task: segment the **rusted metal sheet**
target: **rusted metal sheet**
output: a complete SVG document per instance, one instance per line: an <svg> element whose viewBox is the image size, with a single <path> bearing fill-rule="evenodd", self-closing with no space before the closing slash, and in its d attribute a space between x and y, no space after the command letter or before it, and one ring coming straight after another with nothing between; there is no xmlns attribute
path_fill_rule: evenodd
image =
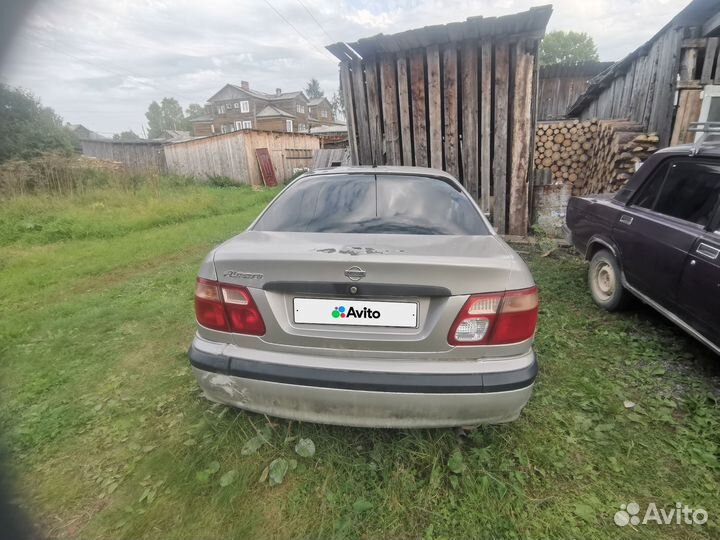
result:
<svg viewBox="0 0 720 540"><path fill-rule="evenodd" d="M260 169L264 184L269 187L274 187L278 185L270 154L267 148L257 148L255 152Z"/></svg>

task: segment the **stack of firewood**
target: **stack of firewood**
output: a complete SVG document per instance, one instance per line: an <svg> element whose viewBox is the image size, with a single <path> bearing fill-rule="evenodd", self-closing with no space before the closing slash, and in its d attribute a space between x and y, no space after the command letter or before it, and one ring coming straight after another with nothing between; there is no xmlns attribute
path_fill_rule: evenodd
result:
<svg viewBox="0 0 720 540"><path fill-rule="evenodd" d="M553 183L571 183L573 187L573 194L585 194L617 191L633 173L639 164L657 149L658 138L656 134L643 134L639 125L625 121L571 120L563 122L538 124L536 132L535 165L537 169L549 169L553 177Z"/></svg>
<svg viewBox="0 0 720 540"><path fill-rule="evenodd" d="M598 120L574 120L550 123L539 123L536 130L535 168L550 169L556 182L570 182L574 184L582 174L592 156L593 141L599 128Z"/></svg>

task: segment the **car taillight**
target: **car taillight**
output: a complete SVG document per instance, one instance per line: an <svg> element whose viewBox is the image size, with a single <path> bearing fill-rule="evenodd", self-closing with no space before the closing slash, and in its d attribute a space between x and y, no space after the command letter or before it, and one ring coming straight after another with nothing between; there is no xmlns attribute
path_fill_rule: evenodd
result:
<svg viewBox="0 0 720 540"><path fill-rule="evenodd" d="M265 327L263 319L248 290L244 287L226 284L197 277L195 295L195 310L198 323L208 328L222 331L253 335L264 335Z"/></svg>
<svg viewBox="0 0 720 540"><path fill-rule="evenodd" d="M453 324L448 335L448 343L455 346L470 345L495 345L522 342L532 337L535 332L538 315L538 302L537 289L533 287L528 289L495 293L473 295L467 300Z"/></svg>

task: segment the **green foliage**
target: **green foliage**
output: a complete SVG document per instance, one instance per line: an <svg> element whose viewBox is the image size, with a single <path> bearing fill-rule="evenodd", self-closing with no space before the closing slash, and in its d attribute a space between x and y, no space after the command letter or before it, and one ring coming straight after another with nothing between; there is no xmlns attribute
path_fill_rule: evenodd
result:
<svg viewBox="0 0 720 540"><path fill-rule="evenodd" d="M31 92L0 83L0 152L0 163L9 159L26 159L36 157L47 152L57 152L69 154L73 151L75 141L70 131L63 125L62 118L56 114L52 108L43 106L39 100Z"/></svg>
<svg viewBox="0 0 720 540"><path fill-rule="evenodd" d="M185 113L185 117L189 120L201 116L205 114L205 109L201 105L193 103L187 106Z"/></svg>
<svg viewBox="0 0 720 540"><path fill-rule="evenodd" d="M145 115L148 122L148 139L159 138L164 130L177 130L188 131L192 128L189 121L184 115L182 107L176 99L164 97L159 105L155 100L149 105L148 110Z"/></svg>
<svg viewBox="0 0 720 540"><path fill-rule="evenodd" d="M546 34L542 42L540 56L540 61L541 65L548 65L560 63L570 65L574 65L589 61L598 61L599 57L597 52L597 48L592 37L588 34L583 32L567 31L553 31Z"/></svg>
<svg viewBox="0 0 720 540"><path fill-rule="evenodd" d="M127 131L122 131L121 133L113 135L113 141L128 142L141 140L141 137L131 130Z"/></svg>
<svg viewBox="0 0 720 540"><path fill-rule="evenodd" d="M324 97L324 92L321 88L318 79L312 78L307 84L305 91L306 96L310 99L320 98Z"/></svg>
<svg viewBox="0 0 720 540"><path fill-rule="evenodd" d="M720 476L720 411L716 386L717 358L651 310L642 307L620 314L607 314L593 305L586 288L587 262L558 249L547 257L533 247L517 246L531 267L540 290L540 319L536 344L541 369L533 397L519 419L511 424L481 427L461 437L452 429L404 430L355 429L272 419L209 402L201 396L188 364L186 349L194 332L193 285L199 262L213 246L245 228L278 190L218 189L177 179L134 179L135 190L106 186L62 196L44 193L16 197L0 204L0 234L14 233L2 239L0 306L0 429L13 457L5 464L17 479L17 501L30 510L43 536L89 538L595 538L602 540L630 537L706 539L720 537ZM706 509L711 518L703 527L685 525L616 527L612 515L631 500L674 507L675 500ZM313 440L316 456L301 459L294 450L301 440ZM243 445L261 432L265 441L254 453L242 455ZM269 488L271 464L282 484Z"/></svg>

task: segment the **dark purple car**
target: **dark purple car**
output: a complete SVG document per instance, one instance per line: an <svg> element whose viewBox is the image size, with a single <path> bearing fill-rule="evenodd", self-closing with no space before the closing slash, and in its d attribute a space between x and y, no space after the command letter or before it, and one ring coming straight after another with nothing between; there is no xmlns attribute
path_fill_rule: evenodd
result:
<svg viewBox="0 0 720 540"><path fill-rule="evenodd" d="M632 294L648 304L720 355L720 145L668 147L652 155L617 194L606 196L572 197L567 212L567 230L570 241L590 261L588 279L593 300L600 306L611 311L623 308Z"/></svg>

